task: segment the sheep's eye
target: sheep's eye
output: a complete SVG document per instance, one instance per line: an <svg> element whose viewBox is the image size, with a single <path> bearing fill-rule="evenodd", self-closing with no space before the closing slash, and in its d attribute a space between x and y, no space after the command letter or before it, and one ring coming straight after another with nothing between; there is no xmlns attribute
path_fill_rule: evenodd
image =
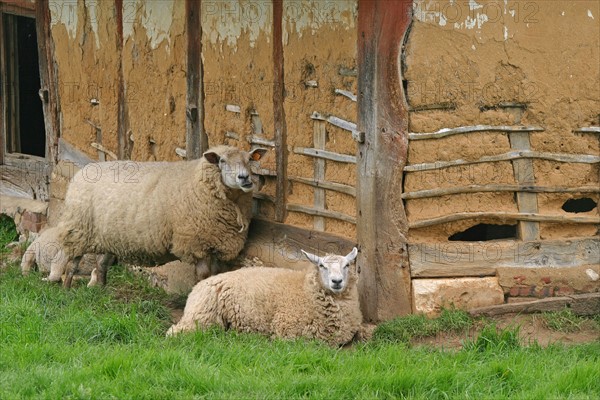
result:
<svg viewBox="0 0 600 400"><path fill-rule="evenodd" d="M343 268L345 269L349 268L349 264L345 264Z"/></svg>
<svg viewBox="0 0 600 400"><path fill-rule="evenodd" d="M324 264L319 264L318 266L323 269L325 269L326 268Z"/></svg>

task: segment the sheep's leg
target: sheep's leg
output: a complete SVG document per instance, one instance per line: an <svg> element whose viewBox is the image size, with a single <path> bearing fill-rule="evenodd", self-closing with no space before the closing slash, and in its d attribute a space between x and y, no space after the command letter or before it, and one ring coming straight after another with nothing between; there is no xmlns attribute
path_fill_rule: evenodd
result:
<svg viewBox="0 0 600 400"><path fill-rule="evenodd" d="M68 269L65 280L63 284L64 288L71 288L73 277L79 270L79 265L82 257L80 256L79 256L74 258L72 268Z"/></svg>
<svg viewBox="0 0 600 400"><path fill-rule="evenodd" d="M23 256L22 262L21 263L21 267L22 275L28 275L31 269L31 268L35 262L35 255L33 251L27 250Z"/></svg>
<svg viewBox="0 0 600 400"><path fill-rule="evenodd" d="M59 283L62 279L62 276L65 271L66 267L66 260L64 254L57 259L52 260L50 267L50 273L46 280L50 282L55 282Z"/></svg>
<svg viewBox="0 0 600 400"><path fill-rule="evenodd" d="M98 266L98 282L103 286L105 286L107 281L107 271L110 266L114 264L116 258L113 254L107 253L103 255L103 256L101 261Z"/></svg>
<svg viewBox="0 0 600 400"><path fill-rule="evenodd" d="M210 254L197 262L195 271L196 273L196 282L203 280L214 274L215 267L214 266L215 261L214 260L214 255Z"/></svg>

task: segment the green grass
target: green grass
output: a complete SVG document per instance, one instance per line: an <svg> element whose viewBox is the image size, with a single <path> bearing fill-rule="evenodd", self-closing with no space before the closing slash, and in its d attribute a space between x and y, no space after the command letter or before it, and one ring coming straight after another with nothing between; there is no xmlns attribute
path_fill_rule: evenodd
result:
<svg viewBox="0 0 600 400"><path fill-rule="evenodd" d="M442 332L462 332L466 333L473 325L473 321L466 312L458 310L452 310L444 309L439 317L435 319L430 319L422 315L410 315L402 318L398 318L380 325L376 328L373 338L375 341L410 344L410 340L421 338L434 336Z"/></svg>
<svg viewBox="0 0 600 400"><path fill-rule="evenodd" d="M6 216L7 215L0 214L0 257L5 254L9 252L10 250L6 248L6 245L18 239L18 235L13 220Z"/></svg>
<svg viewBox="0 0 600 400"><path fill-rule="evenodd" d="M403 399L496 399L500 398L533 399L596 399L600 397L600 342L573 346L526 346L515 341L515 329L501 330L489 327L459 351L445 351L427 347L409 348L404 331L419 336L447 329L469 329L472 323L466 314L448 310L438 320L425 320L411 316L393 321L379 328L373 341L342 349L331 348L321 343L302 340L271 340L258 335L227 332L217 329L165 338L164 334L169 325L169 310L164 306L174 300L121 267L113 267L109 273L109 286L88 288L81 281L69 291L41 281L38 272L23 278L15 264L0 271L0 399L197 399L297 399L301 398L322 399Z"/></svg>
<svg viewBox="0 0 600 400"><path fill-rule="evenodd" d="M555 331L569 333L579 331L581 327L588 319L575 314L569 309L566 308L558 312L546 312L541 315L542 321L547 328ZM596 317L597 322L600 315L600 312Z"/></svg>

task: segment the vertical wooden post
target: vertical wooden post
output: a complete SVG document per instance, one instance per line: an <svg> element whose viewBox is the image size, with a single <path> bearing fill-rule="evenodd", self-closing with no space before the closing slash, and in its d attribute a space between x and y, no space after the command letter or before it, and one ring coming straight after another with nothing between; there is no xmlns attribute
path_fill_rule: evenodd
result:
<svg viewBox="0 0 600 400"><path fill-rule="evenodd" d="M119 159L129 159L131 155L131 151L129 135L129 125L127 104L125 94L125 87L123 65L123 24L123 0L115 0L115 4L117 25L117 50L119 54L118 87L118 116L117 125L118 147L118 153Z"/></svg>
<svg viewBox="0 0 600 400"><path fill-rule="evenodd" d="M365 141L358 146L357 168L358 172L357 199L357 234L360 250L358 261L361 267L360 292L362 310L366 321L381 321L411 312L410 272L408 263L406 237L408 225L401 196L402 191L403 169L406 162L408 141L407 136L407 107L404 100L401 76L400 54L404 35L410 23L411 2L396 0L359 0L358 31L358 129L365 132Z"/></svg>
<svg viewBox="0 0 600 400"><path fill-rule="evenodd" d="M283 22L283 0L273 0L273 62L274 66L273 77L273 101L275 145L276 153L276 170L277 178L275 212L275 221L284 223L286 215L287 191L288 184L287 177L287 137L284 108L284 61L282 36Z"/></svg>
<svg viewBox="0 0 600 400"><path fill-rule="evenodd" d="M326 121L316 120L313 123L313 148L324 150L326 143ZM315 157L314 160L314 180L321 181L325 180L325 164L326 160L321 158ZM326 202L325 199L325 190L321 188L315 187L314 190L314 205L316 209L325 209ZM313 222L314 229L318 231L325 231L325 219L321 216L315 216Z"/></svg>
<svg viewBox="0 0 600 400"><path fill-rule="evenodd" d="M60 105L58 87L58 78L53 49L51 30L50 11L48 0L37 0L35 11L37 40L38 44L38 54L40 74L40 94L42 101L46 139L46 159L51 163L57 162L58 158L58 140L61 135L60 128Z"/></svg>
<svg viewBox="0 0 600 400"><path fill-rule="evenodd" d="M6 119L7 102L8 96L5 82L0 82L0 165L4 165L4 158L6 147L7 147L5 138L8 136L8 122ZM6 71L4 70L6 62L5 61L5 39L4 22L3 16L0 12L0 34L3 36L0 36L0 76L3 77L7 76Z"/></svg>
<svg viewBox="0 0 600 400"><path fill-rule="evenodd" d="M204 129L204 100L203 77L203 68L201 60L202 44L201 40L202 36L201 23L201 1L197 0L186 0L187 55L187 78L186 133L186 149L187 159L196 159L201 157L203 153L208 147L208 138Z"/></svg>
<svg viewBox="0 0 600 400"><path fill-rule="evenodd" d="M519 159L512 161L515 180L517 184L525 186L535 186L533 159ZM516 192L516 197L518 209L520 213L538 213L537 193L525 192ZM539 240L539 222L525 221L519 221L518 226L518 230L519 238L524 241L530 241ZM529 132L509 132L509 140L511 149L520 150L531 150ZM507 109L514 117L514 124L521 124L521 118L524 108L522 107L512 107Z"/></svg>

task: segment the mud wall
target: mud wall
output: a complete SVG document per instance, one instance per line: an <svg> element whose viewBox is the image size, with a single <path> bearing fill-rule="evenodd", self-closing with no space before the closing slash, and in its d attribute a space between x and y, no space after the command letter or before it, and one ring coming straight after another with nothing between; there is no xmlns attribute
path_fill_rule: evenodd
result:
<svg viewBox="0 0 600 400"><path fill-rule="evenodd" d="M129 0L118 2L78 0L69 2L55 1L50 2L52 30L60 88L62 139L94 159L110 159L111 154L97 150L92 142L121 157L140 161L181 159L174 150L186 147L186 55L187 50L185 2L172 0L151 1ZM353 157L357 149L350 132L328 122L310 118L313 112L319 112L323 117L334 116L352 124L356 119L356 61L356 34L357 0L321 1L296 0L282 2L282 36L285 95L283 106L287 131L287 174L289 178L288 203L296 207L289 210L284 223L355 237L355 166L353 162L318 159L310 155L300 154L298 149L313 148ZM265 184L257 199L255 213L273 220L276 188L275 128L273 91L275 87L273 49L273 1L228 0L224 1L203 1L200 8L204 103L204 125L210 145L227 144L249 149L260 146L272 149L261 163ZM314 188L323 181L344 186L343 190ZM320 133L318 147L314 142L317 126Z"/></svg>
<svg viewBox="0 0 600 400"><path fill-rule="evenodd" d="M118 89L117 80L119 67L117 45L117 24L113 2L99 1L49 1L52 36L54 47L55 61L57 65L59 94L61 110L61 134L62 138L96 160L98 151L90 145L94 142L99 142L112 151L117 152L117 107Z"/></svg>
<svg viewBox="0 0 600 400"><path fill-rule="evenodd" d="M404 52L403 75L409 109L409 131L415 133L434 133L444 129L467 127L470 132L422 140L413 135L409 143L408 160L404 178L404 194L436 189L438 195L405 200L409 229L410 253L414 311L436 314L442 305L467 309L501 303L600 290L600 283L592 278L598 271L598 212L600 177L600 135L578 132L581 128L600 126L600 5L593 1L434 1L418 0L413 3L413 23ZM513 190L444 194L439 191L475 186L535 186L554 190L530 194L527 203ZM450 241L450 237L479 224L488 224L493 229L499 225L517 225L516 233L495 241L482 232ZM529 213L552 217L556 222L540 221L530 243L524 243L516 213ZM522 160L509 160L469 163L521 150L536 152L545 156ZM532 128L530 133L503 132L496 129L470 129L481 125ZM418 226L424 221L464 214L480 213L467 218ZM568 210L569 199L589 199L586 206ZM457 160L461 160L459 166L435 167ZM451 289L456 287L461 296L452 297ZM477 301L484 293L488 303ZM572 223L575 218L588 222Z"/></svg>
<svg viewBox="0 0 600 400"><path fill-rule="evenodd" d="M296 148L320 148L315 141L315 124L325 130L323 150L341 154L356 155L356 144L352 138L351 133L332 124L311 119L313 111L325 115L332 115L351 122L356 122L357 116L356 102L336 93L336 89L356 94L357 82L356 71L357 1L283 1L283 35L285 70L285 85L287 93L284 104L286 120L289 157L288 162L288 177L292 178L288 202L308 207L320 207L315 200L315 190L313 186L295 181L295 177L315 180L315 166L318 161L313 157L297 153ZM356 164L325 160L322 180L356 187ZM355 198L348 194L325 190L324 209L354 217L356 213ZM332 218L325 218L324 230L351 238L355 236L355 226L351 223ZM315 226L313 216L296 212L289 212L287 223L311 229Z"/></svg>
<svg viewBox="0 0 600 400"><path fill-rule="evenodd" d="M124 87L126 103L125 123L128 127L127 134L129 159L144 161L181 159L175 153L176 147L185 148L186 127L185 122L186 96L186 64L185 5L184 1L168 0L154 1L124 0L123 5L123 47L122 54Z"/></svg>
<svg viewBox="0 0 600 400"><path fill-rule="evenodd" d="M124 131L128 148L125 157L135 160L177 160L176 147L185 147L185 100L186 92L185 69L185 34L184 2L166 0L157 2L123 1L121 13L123 36L118 32L119 24L115 1L50 1L52 36L58 72L59 93L61 105L61 137L94 159L102 155L90 143L97 143L118 155L119 93L121 79L126 107L122 122L128 127Z"/></svg>
<svg viewBox="0 0 600 400"><path fill-rule="evenodd" d="M415 1L414 6L414 21L406 49L404 74L410 111L410 132L434 132L441 129L478 125L510 126L519 125L540 127L544 130L529 133L531 151L561 154L598 156L600 151L598 134L574 132L580 127L599 126L600 94L599 54L600 10L598 3L593 1L564 2L478 1ZM508 133L486 131L461 134L438 139L410 141L408 165L455 160L475 160L512 151ZM405 177L405 192L470 185L516 184L512 161L500 161L465 165L422 172L408 172ZM406 201L409 222L464 212L519 212L513 191L450 195ZM554 187L598 187L600 175L599 163L589 164L533 159L533 180L535 185ZM452 222L410 231L410 242L445 241L451 235L479 223L500 223L489 219ZM559 216L574 216L561 208L567 199L587 197L598 203L599 193L539 193L537 197L538 213ZM555 239L594 235L598 230L596 225L540 222L540 239ZM599 216L597 207L576 216Z"/></svg>
<svg viewBox="0 0 600 400"><path fill-rule="evenodd" d="M205 109L205 125L210 145L225 143L248 149L258 146L274 149L261 162L265 185L258 200L257 215L272 219L274 215L273 199L276 193L275 134L273 88L275 84L273 50L273 7L271 1L240 1L202 2L202 49L204 73ZM335 94L335 88L356 93L356 77L355 70L357 1L283 1L283 48L285 96L284 105L288 153L287 174L290 179L288 203L311 208L315 208L314 187L292 178L314 179L315 158L294 152L297 147L313 148L314 120L310 118L313 111L334 115L349 121L356 121L356 103L346 97ZM325 150L354 156L356 146L349 132L324 122L326 131ZM354 164L326 161L322 179L354 187L356 179ZM339 212L351 217L355 216L355 200L352 195L326 190L323 209ZM325 217L323 230L354 238L355 230L354 224ZM312 229L314 224L312 215L291 211L286 216L285 223Z"/></svg>
<svg viewBox="0 0 600 400"><path fill-rule="evenodd" d="M274 142L273 96L273 61L272 36L273 14L271 1L228 1L226 2L203 2L201 12L202 34L202 58L204 71L205 115L205 127L209 141L209 145L226 144L246 149L261 147L271 149L261 162L262 174L265 178L265 183L261 191L266 197L258 202L257 212L260 216L272 219L274 215L274 208L272 200L276 192L275 169L275 150L264 142ZM261 144L256 141L262 139Z"/></svg>

